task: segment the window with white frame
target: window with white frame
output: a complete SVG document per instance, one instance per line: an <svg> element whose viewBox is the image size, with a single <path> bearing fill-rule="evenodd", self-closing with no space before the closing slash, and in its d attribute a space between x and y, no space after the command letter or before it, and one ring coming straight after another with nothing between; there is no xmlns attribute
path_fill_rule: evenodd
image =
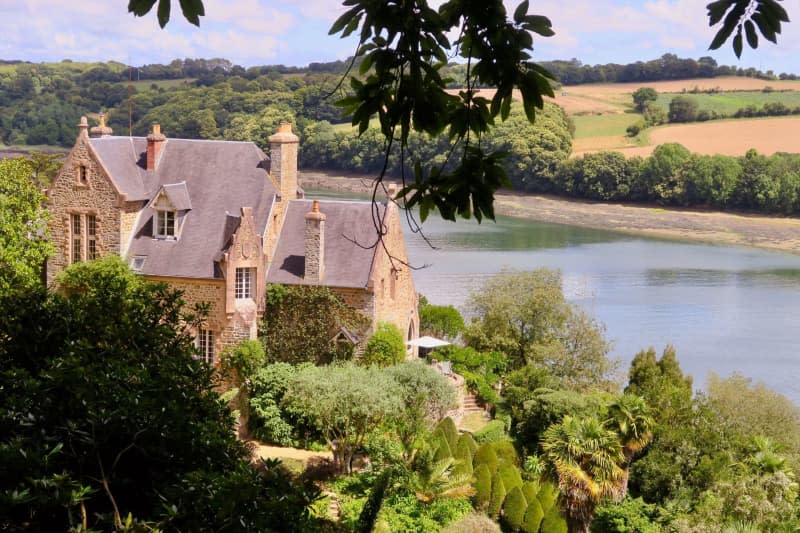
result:
<svg viewBox="0 0 800 533"><path fill-rule="evenodd" d="M255 268L249 267L245 267L243 268L236 268L235 285L235 299L254 299Z"/></svg>
<svg viewBox="0 0 800 533"><path fill-rule="evenodd" d="M197 358L209 364L214 364L214 335L213 331L206 329L199 329L196 340L196 344L198 352Z"/></svg>
<svg viewBox="0 0 800 533"><path fill-rule="evenodd" d="M155 222L155 236L158 238L175 238L175 211L158 211L156 211Z"/></svg>
<svg viewBox="0 0 800 533"><path fill-rule="evenodd" d="M76 263L82 261L82 231L81 214L70 214L71 238L71 262Z"/></svg>
<svg viewBox="0 0 800 533"><path fill-rule="evenodd" d="M87 250L86 255L87 260L93 260L97 258L97 227L95 215L86 215Z"/></svg>

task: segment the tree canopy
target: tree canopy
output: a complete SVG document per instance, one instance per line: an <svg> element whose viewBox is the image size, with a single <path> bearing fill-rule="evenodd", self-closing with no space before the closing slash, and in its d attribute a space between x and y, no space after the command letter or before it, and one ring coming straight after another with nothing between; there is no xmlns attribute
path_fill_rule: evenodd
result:
<svg viewBox="0 0 800 533"><path fill-rule="evenodd" d="M201 315L183 307L180 293L161 284L152 284L133 274L119 258L111 257L93 262L76 264L59 274L60 295L41 288L28 290L26 298L0 291L0 375L0 471L0 529L14 531L121 530L126 517L154 528L181 530L271 531L279 523L286 523L292 531L305 531L307 506L317 497L316 489L292 483L274 463L261 472L250 464L250 451L234 437L230 413L213 388L210 367L196 358L189 329Z"/></svg>
<svg viewBox="0 0 800 533"><path fill-rule="evenodd" d="M47 241L46 224L46 212L44 208L45 195L40 191L32 178L33 168L25 158L0 159L0 294L7 294L10 290L27 289L39 283L44 262L51 252L51 244Z"/></svg>

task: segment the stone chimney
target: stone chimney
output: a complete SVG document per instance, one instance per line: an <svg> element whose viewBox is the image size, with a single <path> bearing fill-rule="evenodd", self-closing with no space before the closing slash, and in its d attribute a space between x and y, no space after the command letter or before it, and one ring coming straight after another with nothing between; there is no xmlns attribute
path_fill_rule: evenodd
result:
<svg viewBox="0 0 800 533"><path fill-rule="evenodd" d="M148 171L154 171L157 166L160 154L163 148L166 138L161 132L159 124L153 124L151 133L147 137L146 162Z"/></svg>
<svg viewBox="0 0 800 533"><path fill-rule="evenodd" d="M282 200L285 201L297 199L297 163L299 138L292 131L291 123L282 122L276 133L269 137L270 147L270 174L277 184Z"/></svg>
<svg viewBox="0 0 800 533"><path fill-rule="evenodd" d="M79 126L78 124L79 130L79 138L87 138L88 136L88 121L86 117L82 116L80 119Z"/></svg>
<svg viewBox="0 0 800 533"><path fill-rule="evenodd" d="M305 266L304 279L309 282L321 282L324 275L324 229L326 217L319 209L319 201L314 200L312 204L312 210L305 215L305 230L304 234L305 254Z"/></svg>
<svg viewBox="0 0 800 533"><path fill-rule="evenodd" d="M111 136L113 133L112 129L106 125L106 118L104 113L99 113L99 125L91 128L90 130L90 137L94 138Z"/></svg>

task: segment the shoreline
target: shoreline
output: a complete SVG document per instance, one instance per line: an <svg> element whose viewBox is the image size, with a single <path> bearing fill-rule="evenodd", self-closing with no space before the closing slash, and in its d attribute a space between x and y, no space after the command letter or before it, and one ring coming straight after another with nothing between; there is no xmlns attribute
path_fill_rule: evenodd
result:
<svg viewBox="0 0 800 533"><path fill-rule="evenodd" d="M618 232L650 237L725 245L752 247L785 252L800 255L800 218L745 214L684 208L663 208L655 206L589 201L507 191L500 191L495 198L495 211L497 215ZM346 176L341 173L318 171L299 171L300 186L305 187L360 194L370 193L371 176Z"/></svg>

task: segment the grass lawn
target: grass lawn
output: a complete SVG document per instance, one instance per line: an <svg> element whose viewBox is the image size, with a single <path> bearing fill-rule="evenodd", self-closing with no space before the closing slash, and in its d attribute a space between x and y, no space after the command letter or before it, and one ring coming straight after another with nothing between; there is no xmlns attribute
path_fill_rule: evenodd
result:
<svg viewBox="0 0 800 533"><path fill-rule="evenodd" d="M759 108L766 103L780 102L791 108L800 106L800 91L776 92L748 91L712 94L698 93L699 94L665 93L660 93L657 102L664 110L668 111L670 101L677 96L687 96L697 101L700 110L715 111L720 114L733 115L738 109L753 105Z"/></svg>
<svg viewBox="0 0 800 533"><path fill-rule="evenodd" d="M482 413L473 412L469 412L464 415L459 425L459 428L473 432L477 431L483 428L489 421Z"/></svg>
<svg viewBox="0 0 800 533"><path fill-rule="evenodd" d="M160 88L168 89L174 87L194 82L197 78L182 78L180 79L158 80L144 80L131 82L132 84L137 91L149 90L152 84Z"/></svg>
<svg viewBox="0 0 800 533"><path fill-rule="evenodd" d="M597 137L626 136L626 128L640 119L640 115L632 113L620 113L618 114L588 115L581 115L572 117L576 127L575 132L575 139L581 139Z"/></svg>

